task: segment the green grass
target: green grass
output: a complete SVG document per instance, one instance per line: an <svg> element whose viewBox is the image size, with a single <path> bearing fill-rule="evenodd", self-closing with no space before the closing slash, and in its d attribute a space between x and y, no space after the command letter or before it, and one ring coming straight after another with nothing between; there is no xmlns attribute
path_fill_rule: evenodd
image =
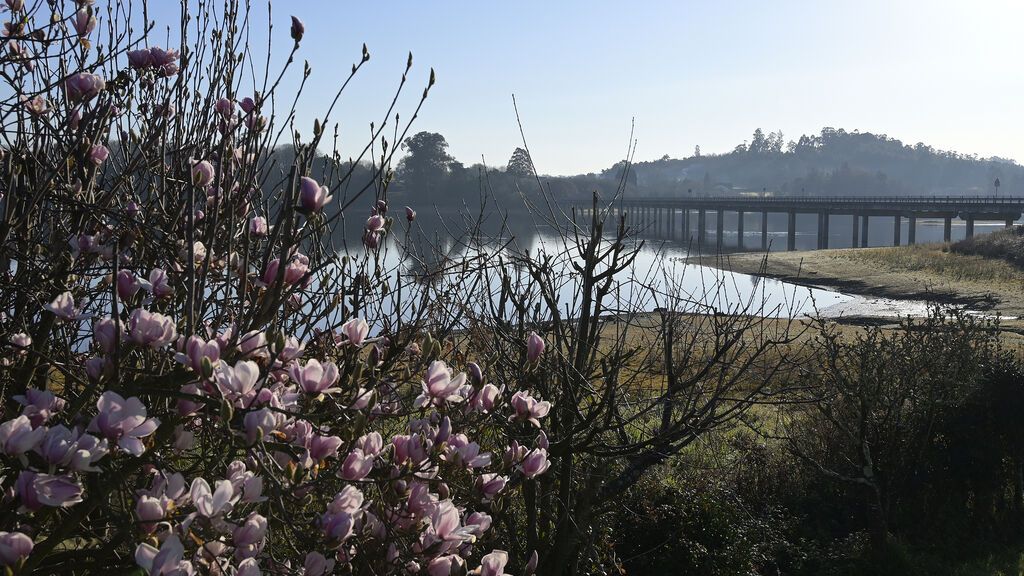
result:
<svg viewBox="0 0 1024 576"><path fill-rule="evenodd" d="M846 252L843 257L858 261L881 265L893 270L925 272L934 274L956 281L991 282L1005 283L1012 282L1024 282L1024 270L1003 259L955 251L948 245L932 245L873 248Z"/></svg>

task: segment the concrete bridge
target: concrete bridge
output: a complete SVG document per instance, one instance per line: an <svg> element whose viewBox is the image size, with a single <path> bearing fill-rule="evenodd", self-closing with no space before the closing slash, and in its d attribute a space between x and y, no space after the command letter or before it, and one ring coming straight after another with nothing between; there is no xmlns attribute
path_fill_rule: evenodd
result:
<svg viewBox="0 0 1024 576"><path fill-rule="evenodd" d="M788 215L787 250L796 250L796 215L801 214L816 214L818 218L818 248L828 248L829 222L833 216L848 216L852 218L852 246L866 247L871 216L894 218L893 245L901 245L901 218L908 218L908 244L915 244L917 220L923 218L944 219L944 241L951 241L952 219L966 221L966 237L973 237L975 221L1003 221L1009 228L1024 212L1024 198L964 196L900 197L878 197L700 196L699 197L622 199L616 202L614 210L625 214L629 225L645 228L651 232L675 239L694 239L707 246L707 220L709 211L716 217L716 246L722 249L725 212L737 212L737 231L740 249L744 248L744 222L748 213L760 213L760 250L768 250L768 214L779 213ZM577 212L589 213L593 207L577 207Z"/></svg>

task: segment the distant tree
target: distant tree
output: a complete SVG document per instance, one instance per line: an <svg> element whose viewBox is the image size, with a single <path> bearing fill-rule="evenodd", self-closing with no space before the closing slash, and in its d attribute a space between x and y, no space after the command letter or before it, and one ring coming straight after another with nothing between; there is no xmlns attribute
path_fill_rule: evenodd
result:
<svg viewBox="0 0 1024 576"><path fill-rule="evenodd" d="M761 154L769 151L768 147L769 145L768 140L761 128L757 128L753 134L751 143L747 148L747 152L754 154Z"/></svg>
<svg viewBox="0 0 1024 576"><path fill-rule="evenodd" d="M440 189L442 183L455 165L462 166L447 152L448 144L442 134L427 132L419 132L403 142L402 149L408 151L408 155L400 162L398 172L400 180L407 192L417 196L433 197Z"/></svg>
<svg viewBox="0 0 1024 576"><path fill-rule="evenodd" d="M510 175L518 177L529 177L535 175L535 169L531 158L529 154L525 149L517 147L514 151L507 165L506 172Z"/></svg>
<svg viewBox="0 0 1024 576"><path fill-rule="evenodd" d="M696 158L700 158L701 156L701 150L699 145L696 145L695 148L694 153L694 157Z"/></svg>

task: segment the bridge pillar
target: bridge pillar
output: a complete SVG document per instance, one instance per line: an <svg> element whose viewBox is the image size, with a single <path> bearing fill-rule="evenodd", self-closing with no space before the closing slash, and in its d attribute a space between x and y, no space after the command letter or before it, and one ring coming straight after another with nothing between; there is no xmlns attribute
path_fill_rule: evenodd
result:
<svg viewBox="0 0 1024 576"><path fill-rule="evenodd" d="M745 215L743 210L739 210L737 213L737 223L738 245L739 250L744 248L744 217Z"/></svg>
<svg viewBox="0 0 1024 576"><path fill-rule="evenodd" d="M702 208L698 210L698 245L699 247L706 243L707 238L706 231L706 210Z"/></svg>
<svg viewBox="0 0 1024 576"><path fill-rule="evenodd" d="M894 215L894 221L893 244L895 246L900 246L901 242L901 215Z"/></svg>
<svg viewBox="0 0 1024 576"><path fill-rule="evenodd" d="M974 219L973 215L969 215L966 219L966 238L972 238L974 234Z"/></svg>
<svg viewBox="0 0 1024 576"><path fill-rule="evenodd" d="M869 235L869 215L864 213L861 217L861 247L868 247L869 243L868 237Z"/></svg>
<svg viewBox="0 0 1024 576"><path fill-rule="evenodd" d="M682 221L683 231L683 238L687 243L691 241L692 237L691 233L690 218L690 211L688 208L684 208L682 216L683 222Z"/></svg>
<svg viewBox="0 0 1024 576"><path fill-rule="evenodd" d="M951 242L951 226L952 218L948 216L944 218L944 223L943 240L947 243Z"/></svg>
<svg viewBox="0 0 1024 576"><path fill-rule="evenodd" d="M723 245L724 219L724 212L721 208L716 211L716 247L719 252L721 252Z"/></svg>
<svg viewBox="0 0 1024 576"><path fill-rule="evenodd" d="M794 251L796 246L795 244L796 228L796 214L793 210L788 213L787 247L787 250Z"/></svg>
<svg viewBox="0 0 1024 576"><path fill-rule="evenodd" d="M1008 228L1012 227L1014 224L1014 219L1012 218L1007 218L1005 221L1005 227Z"/></svg>
<svg viewBox="0 0 1024 576"><path fill-rule="evenodd" d="M677 212L676 208L669 208L669 233L670 239L674 241L676 238L676 226Z"/></svg>
<svg viewBox="0 0 1024 576"><path fill-rule="evenodd" d="M859 244L859 228L858 215L854 214L852 217L852 241L851 248L857 248Z"/></svg>
<svg viewBox="0 0 1024 576"><path fill-rule="evenodd" d="M820 235L819 248L824 249L829 248L829 240L830 216L828 212L823 212L820 217L820 226L821 224Z"/></svg>
<svg viewBox="0 0 1024 576"><path fill-rule="evenodd" d="M768 212L763 210L761 221L761 251L768 251Z"/></svg>
<svg viewBox="0 0 1024 576"><path fill-rule="evenodd" d="M914 245L916 242L916 224L917 219L915 215L910 215L908 218L908 245Z"/></svg>

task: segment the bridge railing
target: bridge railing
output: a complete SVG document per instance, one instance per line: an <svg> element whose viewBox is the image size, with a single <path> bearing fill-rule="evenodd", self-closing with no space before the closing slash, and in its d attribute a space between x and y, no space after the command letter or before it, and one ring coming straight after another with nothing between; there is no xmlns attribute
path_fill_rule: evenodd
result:
<svg viewBox="0 0 1024 576"><path fill-rule="evenodd" d="M905 196L893 197L871 196L709 196L684 196L665 198L644 198L622 199L623 204L655 204L677 202L702 202L786 204L796 203L807 204L876 204L880 203L891 204L903 204L968 205L1024 205L1024 198L980 196Z"/></svg>

